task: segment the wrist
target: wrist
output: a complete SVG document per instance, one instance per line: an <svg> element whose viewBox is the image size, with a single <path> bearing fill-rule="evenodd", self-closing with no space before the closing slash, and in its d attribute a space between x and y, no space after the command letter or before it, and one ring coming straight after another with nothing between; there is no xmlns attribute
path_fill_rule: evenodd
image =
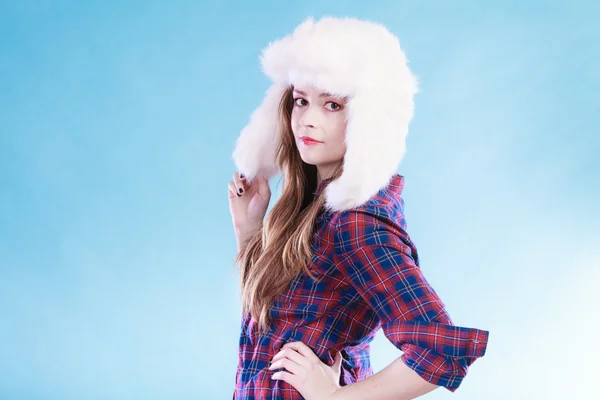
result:
<svg viewBox="0 0 600 400"><path fill-rule="evenodd" d="M239 239L248 237L254 230L248 227L234 227L235 233L238 238Z"/></svg>
<svg viewBox="0 0 600 400"><path fill-rule="evenodd" d="M262 223L263 223L262 219L258 220L252 220L248 221L245 223L236 227L234 227L237 235L237 233L238 233L246 235L252 234L262 227Z"/></svg>
<svg viewBox="0 0 600 400"><path fill-rule="evenodd" d="M245 226L246 227L235 227L234 229L236 237L237 242L238 252L242 251L242 250L246 245L249 239L256 230L256 229Z"/></svg>
<svg viewBox="0 0 600 400"><path fill-rule="evenodd" d="M342 389L341 391L342 387L340 386L338 386L333 393L329 396L328 400L343 400L343 396L344 396Z"/></svg>

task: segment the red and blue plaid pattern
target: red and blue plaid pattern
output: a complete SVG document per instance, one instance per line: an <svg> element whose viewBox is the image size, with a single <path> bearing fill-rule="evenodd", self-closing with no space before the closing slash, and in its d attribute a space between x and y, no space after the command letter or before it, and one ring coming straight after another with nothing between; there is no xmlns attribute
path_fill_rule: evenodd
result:
<svg viewBox="0 0 600 400"><path fill-rule="evenodd" d="M336 352L343 351L341 385L350 384L373 374L369 356L370 344L380 327L385 335L402 353L401 360L427 381L444 387L453 392L458 388L472 363L486 353L489 331L454 325L442 301L424 277L419 265L417 249L407 233L402 195L404 177L396 173L391 181L366 203L355 209L331 213L323 213L319 216L312 244L314 258L308 268L318 277L314 282L304 271L292 281L287 291L276 300L271 311L274 327L266 334L259 337L255 320L246 315L242 317L238 365L233 399L303 399L291 385L282 380L272 380L271 376L275 371L268 371L269 362L286 342L301 341L308 345L324 363L332 366ZM322 182L318 190L322 190L326 182Z"/></svg>

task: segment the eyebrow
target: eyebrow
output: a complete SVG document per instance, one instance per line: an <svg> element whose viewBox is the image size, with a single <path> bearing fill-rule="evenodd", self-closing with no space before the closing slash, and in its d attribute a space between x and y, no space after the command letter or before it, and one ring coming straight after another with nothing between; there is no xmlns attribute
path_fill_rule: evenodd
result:
<svg viewBox="0 0 600 400"><path fill-rule="evenodd" d="M339 96L334 96L333 94L326 92L319 94L319 97L337 97ZM296 89L294 89L294 91L301 95L306 96L308 95L304 92L300 90Z"/></svg>
<svg viewBox="0 0 600 400"><path fill-rule="evenodd" d="M324 92L319 95L319 97L332 97L340 100L344 102L344 103L348 103L349 99L349 97L348 96L344 96L342 97L334 95L328 92ZM306 96L308 95L306 93L302 91L297 89L293 89L294 91L295 92L301 95Z"/></svg>

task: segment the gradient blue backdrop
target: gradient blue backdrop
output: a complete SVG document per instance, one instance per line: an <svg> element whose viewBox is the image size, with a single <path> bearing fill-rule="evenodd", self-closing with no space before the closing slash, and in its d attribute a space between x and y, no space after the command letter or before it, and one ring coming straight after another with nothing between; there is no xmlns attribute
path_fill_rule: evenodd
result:
<svg viewBox="0 0 600 400"><path fill-rule="evenodd" d="M231 399L235 375L240 308L237 276L231 268L236 249L228 207L227 185L235 170L230 157L237 137L268 85L258 63L259 50L270 41L288 33L307 16L354 16L382 22L398 35L421 85L408 141L408 153L398 171L406 176L405 198L409 232L418 246L425 275L444 300L456 324L491 330L487 355L476 362L457 393L435 390L427 399L592 399L599 368L598 324L600 267L600 128L600 48L599 7L595 1L436 1L251 2L137 1L0 1L0 399ZM380 332L371 351L376 372L400 354ZM279 179L272 180L273 204L281 190Z"/></svg>

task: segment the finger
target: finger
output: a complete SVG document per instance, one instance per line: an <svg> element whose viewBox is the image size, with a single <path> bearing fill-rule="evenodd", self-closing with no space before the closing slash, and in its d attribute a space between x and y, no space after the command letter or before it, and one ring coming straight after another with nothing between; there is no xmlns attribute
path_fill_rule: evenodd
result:
<svg viewBox="0 0 600 400"><path fill-rule="evenodd" d="M234 198L242 196L239 194L234 182L232 181L230 181L228 185L229 198Z"/></svg>
<svg viewBox="0 0 600 400"><path fill-rule="evenodd" d="M233 175L234 182L236 189L236 193L243 194L245 190L246 189L244 184L243 179L240 178L240 173L236 171Z"/></svg>
<svg viewBox="0 0 600 400"><path fill-rule="evenodd" d="M311 362L320 361L320 360L313 351L312 349L302 342L297 341L295 342L289 342L285 344L282 348L291 348L295 350L302 355L311 361Z"/></svg>
<svg viewBox="0 0 600 400"><path fill-rule="evenodd" d="M286 348L279 351L273 358L271 362L274 363L281 359L287 358L293 361L299 365L309 368L310 362L306 357L299 353L295 350L290 348Z"/></svg>
<svg viewBox="0 0 600 400"><path fill-rule="evenodd" d="M336 355L334 361L334 365L333 363L332 367L336 372L339 372L340 371L343 358L341 351L338 351Z"/></svg>
<svg viewBox="0 0 600 400"><path fill-rule="evenodd" d="M294 361L288 358L283 357L277 360L276 362L272 363L268 370L284 369L294 374L298 374L305 368Z"/></svg>
<svg viewBox="0 0 600 400"><path fill-rule="evenodd" d="M298 385L298 383L296 378L293 374L283 371L279 372L277 372L273 374L271 378L273 379L282 380L293 386L295 389Z"/></svg>

